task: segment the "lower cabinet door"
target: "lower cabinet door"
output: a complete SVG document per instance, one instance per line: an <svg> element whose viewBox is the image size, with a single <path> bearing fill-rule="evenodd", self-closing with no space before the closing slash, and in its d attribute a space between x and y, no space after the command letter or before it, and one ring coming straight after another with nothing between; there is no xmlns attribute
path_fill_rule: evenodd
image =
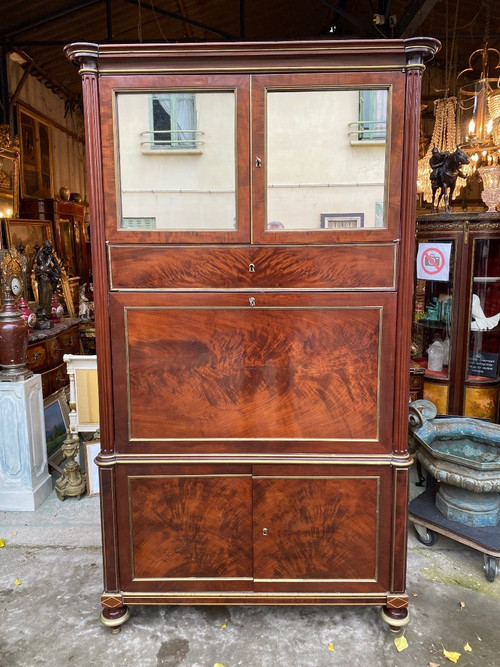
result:
<svg viewBox="0 0 500 667"><path fill-rule="evenodd" d="M186 470L177 466L171 470L145 471L118 475L119 534L122 587L131 590L177 591L232 590L252 590L252 578L251 475L244 472ZM128 507L120 501L128 497Z"/></svg>
<svg viewBox="0 0 500 667"><path fill-rule="evenodd" d="M375 591L388 589L388 571L390 531L390 500L390 484L388 470L355 466L349 470L339 466L326 466L309 474L303 467L297 472L290 465L282 473L278 471L254 477L253 487L254 551L254 591ZM381 559L382 551L387 556Z"/></svg>

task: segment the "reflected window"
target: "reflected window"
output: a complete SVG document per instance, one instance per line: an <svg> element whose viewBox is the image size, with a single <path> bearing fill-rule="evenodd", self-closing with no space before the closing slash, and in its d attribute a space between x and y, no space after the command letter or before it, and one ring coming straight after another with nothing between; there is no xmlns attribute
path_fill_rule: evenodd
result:
<svg viewBox="0 0 500 667"><path fill-rule="evenodd" d="M306 231L381 228L387 224L384 214L387 150L385 138L388 100L388 89L349 89L287 90L268 90L266 98L266 231ZM358 129L349 126L360 114L360 99L373 101L372 111L380 116L384 140L357 142Z"/></svg>
<svg viewBox="0 0 500 667"><path fill-rule="evenodd" d="M373 140L385 140L386 136L387 112L387 90L362 90L360 94L359 123L358 138L360 141Z"/></svg>
<svg viewBox="0 0 500 667"><path fill-rule="evenodd" d="M174 231L208 231L237 229L236 180L236 103L234 90L222 91L164 91L120 92L116 94L116 113L119 165L119 192L120 226L125 229L143 231L167 230Z"/></svg>
<svg viewBox="0 0 500 667"><path fill-rule="evenodd" d="M191 93L169 93L151 96L151 107L152 129L148 143L150 148L159 149L196 148L198 144L197 139L198 135L195 102L195 95Z"/></svg>

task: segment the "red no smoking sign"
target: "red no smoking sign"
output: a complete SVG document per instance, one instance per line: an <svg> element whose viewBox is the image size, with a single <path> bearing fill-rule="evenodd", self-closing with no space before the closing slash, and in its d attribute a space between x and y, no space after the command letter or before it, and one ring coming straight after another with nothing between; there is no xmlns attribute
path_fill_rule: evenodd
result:
<svg viewBox="0 0 500 667"><path fill-rule="evenodd" d="M449 264L451 249L451 243L438 243L434 244L426 243L419 243L417 259L417 278L421 279L432 280L447 281L449 277Z"/></svg>

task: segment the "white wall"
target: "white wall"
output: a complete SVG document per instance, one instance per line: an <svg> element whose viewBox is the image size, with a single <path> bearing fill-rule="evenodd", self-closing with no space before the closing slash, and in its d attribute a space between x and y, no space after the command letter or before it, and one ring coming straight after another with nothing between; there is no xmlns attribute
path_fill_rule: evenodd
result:
<svg viewBox="0 0 500 667"><path fill-rule="evenodd" d="M27 106L28 111L35 111L39 113L43 121L51 125L53 188L52 196L59 196L59 189L63 186L69 187L71 192L79 192L86 201L87 195L83 116L79 110L65 114L65 101L32 75L29 75L20 91L17 100ZM13 95L25 71L17 64L8 58L9 93Z"/></svg>

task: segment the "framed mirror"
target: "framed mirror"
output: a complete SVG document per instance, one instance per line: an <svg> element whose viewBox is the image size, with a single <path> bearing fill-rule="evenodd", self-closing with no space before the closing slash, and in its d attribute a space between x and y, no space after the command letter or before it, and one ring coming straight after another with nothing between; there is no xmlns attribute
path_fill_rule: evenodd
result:
<svg viewBox="0 0 500 667"><path fill-rule="evenodd" d="M0 219L7 219L16 218L19 213L19 147L17 142L11 139L9 125L3 124L0 127ZM0 248L1 246L1 233L0 235Z"/></svg>
<svg viewBox="0 0 500 667"><path fill-rule="evenodd" d="M279 90L268 90L266 97L266 122L267 202L266 229L276 231L348 230L387 227L387 221L384 212L388 152L387 148L389 87L350 88Z"/></svg>
<svg viewBox="0 0 500 667"><path fill-rule="evenodd" d="M119 92L116 96L117 133L119 156L119 204L121 229L149 231L161 230L190 231L237 230L236 198L236 99L234 90L210 91L179 89L165 89L143 93Z"/></svg>

